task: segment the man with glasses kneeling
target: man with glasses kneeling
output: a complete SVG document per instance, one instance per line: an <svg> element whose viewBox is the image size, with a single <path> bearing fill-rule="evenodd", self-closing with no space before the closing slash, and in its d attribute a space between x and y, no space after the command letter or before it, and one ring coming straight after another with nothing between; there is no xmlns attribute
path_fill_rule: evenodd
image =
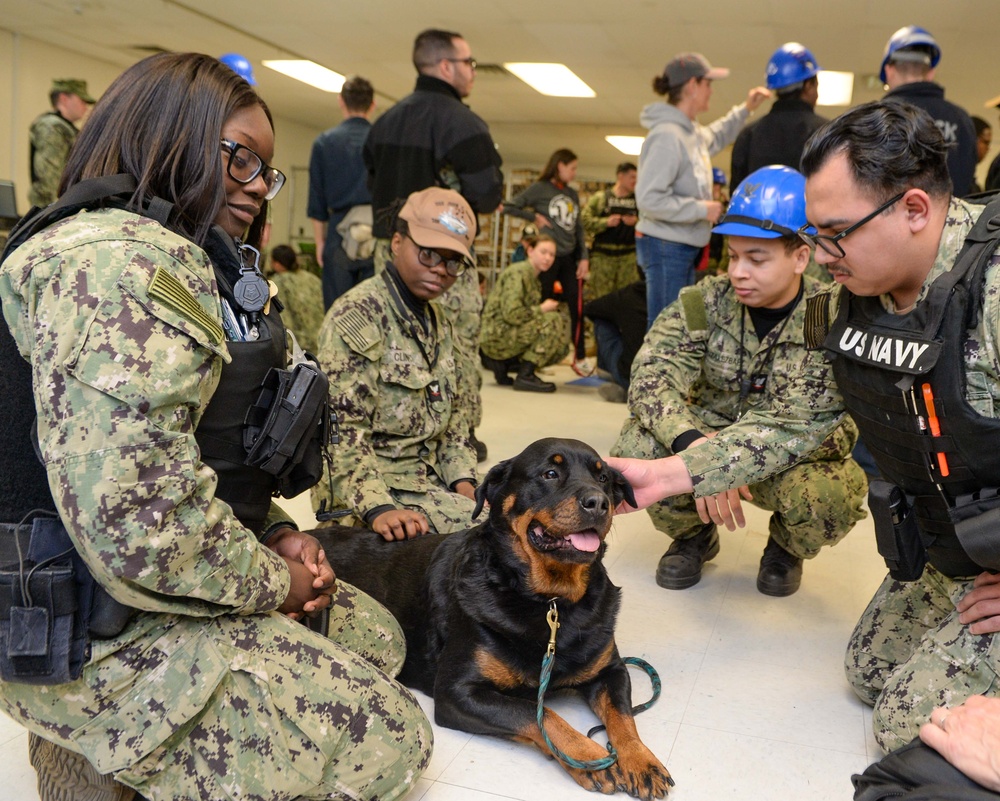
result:
<svg viewBox="0 0 1000 801"><path fill-rule="evenodd" d="M331 402L339 426L339 443L333 446L333 473L313 490L313 502L351 511L358 523L370 527L387 540L410 538L431 532L445 533L469 527L474 507L476 455L469 441L468 399L464 397L457 376L452 328L435 302L472 264L471 249L476 230L476 218L469 204L455 191L434 187L411 194L398 215L390 244L391 256L385 271L349 290L332 305L320 332L318 358L330 378Z"/></svg>
<svg viewBox="0 0 1000 801"><path fill-rule="evenodd" d="M888 751L912 742L927 722L952 733L960 714L946 727L949 709L976 695L998 696L1000 666L1000 448L1000 202L981 207L954 198L946 160L948 147L929 114L914 107L892 102L866 104L844 114L811 137L803 156L808 218L817 230L815 259L844 287L830 313L826 347L832 354L836 382L885 480L872 482L870 501L879 547L890 571L858 623L848 646L845 665L848 680L861 699L874 706L873 727L877 742ZM857 778L858 798L911 797L903 792L929 784L979 788L947 769L933 751L917 744ZM980 798L935 787L931 793L916 792L913 798ZM936 749L943 744L925 730L925 741Z"/></svg>

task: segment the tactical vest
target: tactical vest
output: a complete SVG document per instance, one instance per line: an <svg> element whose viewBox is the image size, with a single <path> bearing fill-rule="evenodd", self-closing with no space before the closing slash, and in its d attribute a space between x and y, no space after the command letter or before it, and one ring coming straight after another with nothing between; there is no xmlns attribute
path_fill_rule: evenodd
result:
<svg viewBox="0 0 1000 801"><path fill-rule="evenodd" d="M964 348L968 331L977 325L982 306L985 269L1000 240L1000 200L986 207L970 232L953 268L933 281L924 300L906 316L886 313L877 297L858 297L842 291L839 313L824 343L833 356L834 375L847 407L884 478L900 487L911 499L929 562L948 576L971 576L1000 565L1000 419L980 415L965 399Z"/></svg>
<svg viewBox="0 0 1000 801"><path fill-rule="evenodd" d="M219 477L216 496L230 505L240 522L259 536L279 479L263 470L244 464L247 454L243 437L245 415L257 398L265 375L271 367L285 367L285 333L276 307L273 303L267 315L261 315L259 340L248 342L227 342L233 361L223 367L220 383L205 411L195 434L204 461ZM34 445L35 415L30 367L21 356L6 324L0 324L0 372L6 394L0 410L0 472L4 488L0 502L0 521L17 523L34 508L56 509L48 489L48 479ZM136 184L130 176L114 176L80 182L49 208L27 215L11 234L4 258L32 235L59 220L85 209L100 207L127 208ZM156 197L140 213L165 225L172 206ZM220 293L232 299L232 287L213 260ZM220 241L233 252L231 257L238 260L232 240L223 234Z"/></svg>

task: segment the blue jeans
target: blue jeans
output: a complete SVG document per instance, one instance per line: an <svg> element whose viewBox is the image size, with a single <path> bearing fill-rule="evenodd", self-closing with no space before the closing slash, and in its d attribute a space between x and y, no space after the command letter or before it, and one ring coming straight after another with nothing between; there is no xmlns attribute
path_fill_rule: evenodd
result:
<svg viewBox="0 0 1000 801"><path fill-rule="evenodd" d="M624 350L624 343L619 329L611 322L601 319L592 319L597 349L597 366L610 373L614 381L625 389L629 388L629 376L621 373L620 364Z"/></svg>
<svg viewBox="0 0 1000 801"><path fill-rule="evenodd" d="M702 251L700 247L669 241L646 235L636 237L637 261L645 276L647 299L647 331L661 311L676 300L681 289L695 282L695 271Z"/></svg>

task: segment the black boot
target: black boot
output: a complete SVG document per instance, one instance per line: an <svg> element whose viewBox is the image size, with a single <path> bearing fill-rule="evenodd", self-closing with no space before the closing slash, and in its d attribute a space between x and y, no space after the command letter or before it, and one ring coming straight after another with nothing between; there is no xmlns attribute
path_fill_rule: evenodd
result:
<svg viewBox="0 0 1000 801"><path fill-rule="evenodd" d="M656 583L663 588L677 590L688 588L700 582L703 564L711 560L719 553L720 545L716 525L707 523L694 537L675 540L659 561L656 573Z"/></svg>
<svg viewBox="0 0 1000 801"><path fill-rule="evenodd" d="M517 376L514 380L513 385L513 390L550 393L555 391L556 387L554 383L544 381L535 375L535 366L532 362L521 361L518 371Z"/></svg>
<svg viewBox="0 0 1000 801"><path fill-rule="evenodd" d="M511 386L514 382L508 375L510 364L510 360L500 360L494 359L481 352L481 361L484 367L491 370L493 372L497 385Z"/></svg>
<svg viewBox="0 0 1000 801"><path fill-rule="evenodd" d="M757 581L757 588L761 593L772 596L783 597L794 593L800 588L803 566L803 560L786 551L770 536L762 556Z"/></svg>
<svg viewBox="0 0 1000 801"><path fill-rule="evenodd" d="M477 462L480 463L486 461L488 457L488 453L487 446L477 438L474 429L471 429L469 435L470 443L473 447L477 456Z"/></svg>

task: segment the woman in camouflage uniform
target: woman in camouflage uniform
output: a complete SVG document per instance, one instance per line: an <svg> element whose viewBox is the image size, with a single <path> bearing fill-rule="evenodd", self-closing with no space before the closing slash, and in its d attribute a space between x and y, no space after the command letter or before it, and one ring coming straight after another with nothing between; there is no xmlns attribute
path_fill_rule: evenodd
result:
<svg viewBox="0 0 1000 801"><path fill-rule="evenodd" d="M542 300L543 288L539 277L553 266L556 254L556 241L547 233L525 238L527 260L510 265L500 275L485 304L480 342L484 365L492 370L498 384L513 385L514 390L544 392L555 392L555 384L536 377L535 370L559 362L569 350L567 334L568 321L565 305L554 299ZM517 372L517 379L510 379L507 372Z"/></svg>
<svg viewBox="0 0 1000 801"><path fill-rule="evenodd" d="M270 200L284 177L266 163L274 154L273 128L267 108L247 82L212 57L195 54L161 54L141 61L120 75L95 107L91 124L80 135L64 174L64 193L101 188L71 215L51 224L8 255L0 270L0 297L16 350L2 371L31 370L23 397L7 397L7 404L28 403L38 410L35 466L75 549L102 590L131 611L117 634L92 637L81 675L59 684L0 683L0 708L30 730L42 801L128 799L132 789L156 799L397 798L409 790L429 760L432 731L413 696L390 677L403 663L402 633L384 608L346 585L337 585L316 539L301 533L271 501L272 479L244 467L240 457L209 459L206 420L240 431L246 410L228 402L222 389L239 390L246 376L285 358L283 328L238 237L257 245ZM312 632L292 618L330 606L328 637ZM7 524L24 517L4 491ZM122 177L134 188L130 196L105 189ZM256 290L239 292L243 275Z"/></svg>
<svg viewBox="0 0 1000 801"><path fill-rule="evenodd" d="M448 319L435 302L473 262L471 252L477 221L465 199L455 191L434 187L411 194L400 212L390 244L392 257L383 272L351 289L332 305L320 333L318 357L330 380L330 392L340 434L331 477L313 489L313 501L351 510L356 520L389 540L413 537L430 531L451 532L471 526L474 501L476 456L469 440L469 402L458 379L454 336Z"/></svg>

